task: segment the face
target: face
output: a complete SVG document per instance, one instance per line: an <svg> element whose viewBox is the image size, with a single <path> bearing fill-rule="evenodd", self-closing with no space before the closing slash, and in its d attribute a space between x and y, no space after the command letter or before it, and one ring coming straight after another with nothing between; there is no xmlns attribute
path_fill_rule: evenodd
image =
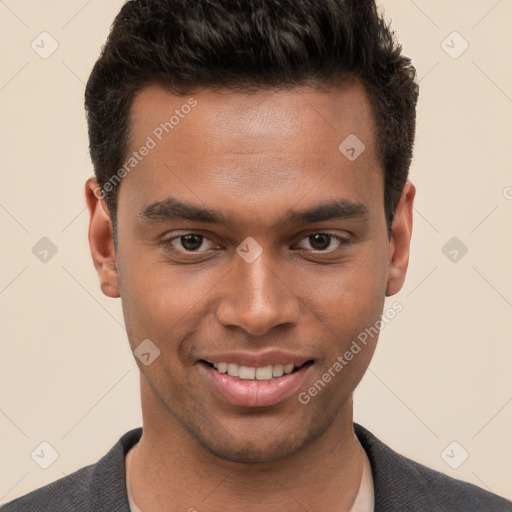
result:
<svg viewBox="0 0 512 512"><path fill-rule="evenodd" d="M161 409L150 421L172 417L191 437L211 453L232 461L257 462L285 459L311 443L351 410L351 395L370 362L377 338L370 339L354 357L307 401L305 395L339 359L365 329L375 325L383 311L384 297L401 289L407 265L414 188L408 183L398 209L390 242L385 221L383 167L377 158L374 125L367 95L360 85L353 83L331 92L304 87L283 91L262 91L250 94L201 90L183 98L152 85L138 93L132 107L133 128L129 158L137 152L119 188L117 255L109 242L110 226L103 204L91 192L98 187L94 180L88 181L88 202L91 213L90 244L105 294L121 298L131 348L143 347L147 365L136 359L143 376L143 399Z"/></svg>

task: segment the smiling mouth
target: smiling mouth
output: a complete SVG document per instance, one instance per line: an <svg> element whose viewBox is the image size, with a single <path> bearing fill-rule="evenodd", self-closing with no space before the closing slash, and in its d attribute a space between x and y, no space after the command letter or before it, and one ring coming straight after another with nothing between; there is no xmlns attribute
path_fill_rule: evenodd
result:
<svg viewBox="0 0 512 512"><path fill-rule="evenodd" d="M234 363L218 362L209 362L201 359L201 362L220 373L229 375L230 377L237 378L241 380L268 381L280 378L280 377L294 373L307 366L313 365L313 360L309 360L299 366L295 366L294 364L281 364L269 365L262 367L252 367L239 365Z"/></svg>

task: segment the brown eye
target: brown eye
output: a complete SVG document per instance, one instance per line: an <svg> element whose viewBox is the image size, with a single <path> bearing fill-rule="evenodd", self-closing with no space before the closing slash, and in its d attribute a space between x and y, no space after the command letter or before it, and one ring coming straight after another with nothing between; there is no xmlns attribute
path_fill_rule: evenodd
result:
<svg viewBox="0 0 512 512"><path fill-rule="evenodd" d="M186 234L178 235L161 241L160 244L167 250L175 252L188 253L202 253L209 248L204 246L210 241L206 236L196 233L188 233Z"/></svg>
<svg viewBox="0 0 512 512"><path fill-rule="evenodd" d="M197 250L202 246L204 236L195 234L189 234L191 235L186 235L179 237L182 247L188 251L193 251Z"/></svg>
<svg viewBox="0 0 512 512"><path fill-rule="evenodd" d="M309 241L314 250L324 250L328 248L330 244L331 240L331 236L324 233L309 235Z"/></svg>
<svg viewBox="0 0 512 512"><path fill-rule="evenodd" d="M301 242L307 241L309 247L298 247L305 249L322 252L330 252L335 250L339 248L349 241L337 235L328 233L313 233L305 237Z"/></svg>

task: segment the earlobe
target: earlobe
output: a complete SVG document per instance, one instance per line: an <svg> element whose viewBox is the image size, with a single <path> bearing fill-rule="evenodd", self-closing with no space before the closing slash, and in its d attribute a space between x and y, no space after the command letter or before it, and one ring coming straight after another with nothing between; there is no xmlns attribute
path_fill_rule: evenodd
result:
<svg viewBox="0 0 512 512"><path fill-rule="evenodd" d="M403 191L393 220L391 238L389 248L388 277L386 292L386 296L391 296L397 293L402 288L405 278L409 260L410 244L412 235L413 213L413 204L416 190L413 184L408 180Z"/></svg>
<svg viewBox="0 0 512 512"><path fill-rule="evenodd" d="M117 265L115 249L114 245L112 224L104 198L102 197L101 190L95 178L91 177L86 181L85 190L86 201L90 217L88 236L92 259L100 280L100 286L103 293L107 296L113 298L120 297L117 273Z"/></svg>

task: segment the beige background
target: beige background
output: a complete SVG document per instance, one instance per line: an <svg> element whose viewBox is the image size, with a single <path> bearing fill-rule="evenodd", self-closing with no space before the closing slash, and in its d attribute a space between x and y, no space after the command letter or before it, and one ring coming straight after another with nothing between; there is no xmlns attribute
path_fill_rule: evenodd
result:
<svg viewBox="0 0 512 512"><path fill-rule="evenodd" d="M405 288L387 304L399 299L405 308L382 332L379 346L371 367L356 393L355 418L398 451L429 466L512 499L512 345L511 341L512 285L512 157L510 140L512 119L512 0L391 0L383 3L408 54L413 56L421 82L417 145L411 176L418 189L411 263ZM2 64L0 71L1 134L0 223L2 246L0 278L1 351L0 364L0 502L5 502L99 459L125 431L141 424L138 372L125 336L120 301L103 297L89 254L83 184L91 173L83 105L83 87L122 0L0 0ZM47 470L40 468L30 456L43 440L51 444L60 456ZM448 55L440 44L456 30L470 46L457 60ZM44 60L30 46L44 30L58 42L58 50ZM43 237L48 237L59 251L44 264L31 249ZM455 264L441 250L455 236L469 249ZM444 45L452 54L462 49L463 40L452 35ZM444 461L460 461L465 449L470 457L456 470ZM448 449L449 460L440 455L453 440L460 444Z"/></svg>

